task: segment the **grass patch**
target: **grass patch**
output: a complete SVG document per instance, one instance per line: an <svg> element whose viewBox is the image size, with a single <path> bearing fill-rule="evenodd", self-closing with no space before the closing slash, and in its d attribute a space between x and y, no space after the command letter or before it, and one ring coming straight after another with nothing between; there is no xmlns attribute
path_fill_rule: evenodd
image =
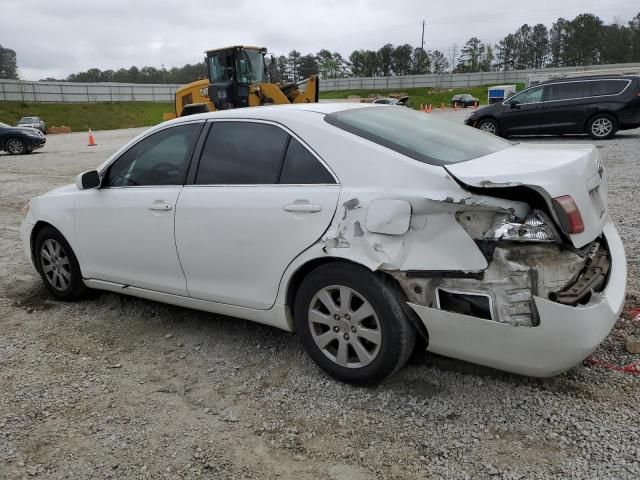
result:
<svg viewBox="0 0 640 480"><path fill-rule="evenodd" d="M102 130L151 126L162 122L162 113L173 111L173 105L168 103L126 102L102 103L40 103L0 102L0 122L15 126L22 116L39 116L50 126L69 126L73 131Z"/></svg>
<svg viewBox="0 0 640 480"><path fill-rule="evenodd" d="M321 91L319 95L321 99L345 99L352 95L358 95L362 98L367 98L370 94L386 96L392 93L407 93L410 97L410 104L415 109L419 109L421 104L432 104L432 108L439 108L444 101L445 106L449 106L451 99L454 95L468 93L479 99L481 105L488 104L487 97L490 84L485 86L445 89L426 88L426 87L397 90L386 90L382 89L372 90L349 90ZM517 83L517 90L520 91L525 87L524 83Z"/></svg>

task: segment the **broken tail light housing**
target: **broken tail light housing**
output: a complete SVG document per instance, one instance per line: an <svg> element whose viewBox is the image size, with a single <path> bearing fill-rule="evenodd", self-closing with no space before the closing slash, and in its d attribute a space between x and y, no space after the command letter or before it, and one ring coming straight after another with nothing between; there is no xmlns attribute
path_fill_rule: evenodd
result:
<svg viewBox="0 0 640 480"><path fill-rule="evenodd" d="M575 234L582 233L585 229L583 220L579 209L572 196L568 195L553 198L553 206L561 227L564 232L571 234Z"/></svg>
<svg viewBox="0 0 640 480"><path fill-rule="evenodd" d="M497 218L493 225L485 234L485 239L524 242L548 242L561 243L562 240L551 219L541 210L535 209L523 220L517 220L512 216L508 217L502 216Z"/></svg>

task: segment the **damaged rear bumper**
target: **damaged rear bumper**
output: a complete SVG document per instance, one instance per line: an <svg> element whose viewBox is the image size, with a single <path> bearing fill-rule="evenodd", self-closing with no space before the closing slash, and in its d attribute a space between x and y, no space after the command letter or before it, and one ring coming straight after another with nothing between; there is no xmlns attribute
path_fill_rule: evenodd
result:
<svg viewBox="0 0 640 480"><path fill-rule="evenodd" d="M426 327L429 337L428 351L511 372L530 376L545 377L558 374L576 365L590 355L606 337L618 318L624 303L626 276L626 261L622 242L613 224L608 220L603 231L609 250L611 263L607 284L601 292L593 293L586 304L574 306L565 305L533 295L533 298L540 322L535 326L513 325L409 303Z"/></svg>

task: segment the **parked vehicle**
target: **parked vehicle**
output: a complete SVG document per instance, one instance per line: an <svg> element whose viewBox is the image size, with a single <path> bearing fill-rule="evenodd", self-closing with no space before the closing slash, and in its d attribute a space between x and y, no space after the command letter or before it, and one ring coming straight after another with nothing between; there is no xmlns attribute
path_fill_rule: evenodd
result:
<svg viewBox="0 0 640 480"><path fill-rule="evenodd" d="M41 118L36 116L37 117L23 117L18 121L17 127L29 127L34 128L40 131L44 134L46 134L46 124Z"/></svg>
<svg viewBox="0 0 640 480"><path fill-rule="evenodd" d="M4 123L0 122L0 151L5 151L11 154L23 154L30 153L34 150L42 147L46 144L46 139L43 133L38 130L28 127L13 127Z"/></svg>
<svg viewBox="0 0 640 480"><path fill-rule="evenodd" d="M326 103L229 110L185 117L153 127L129 142L95 170L79 174L75 183L32 199L23 210L22 236L26 252L54 298L76 300L90 287L247 319L298 333L310 357L331 376L353 384L375 384L397 371L406 361L420 336L433 352L525 375L550 376L564 371L586 358L609 333L623 306L627 265L621 240L607 212L607 180L597 148L514 144L478 131L405 108L345 103Z"/></svg>
<svg viewBox="0 0 640 480"><path fill-rule="evenodd" d="M481 108L472 113L466 118L465 123L491 133L502 136L517 135L560 134L588 134L595 139L605 139L612 138L618 130L632 129L640 126L640 76L609 76L597 77L559 79L542 83L524 90L502 102Z"/></svg>
<svg viewBox="0 0 640 480"><path fill-rule="evenodd" d="M404 97L397 98L389 97L385 97L377 98L370 103L377 104L383 104L401 106L409 106L409 96L402 96Z"/></svg>
<svg viewBox="0 0 640 480"><path fill-rule="evenodd" d="M517 86L513 84L511 85L502 85L492 86L488 88L487 95L488 104L490 105L496 103L502 102L515 94L517 90Z"/></svg>
<svg viewBox="0 0 640 480"><path fill-rule="evenodd" d="M476 104L479 104L479 99L469 94L458 94L453 96L450 102L450 106L453 107L457 106L465 108L468 107L476 106Z"/></svg>

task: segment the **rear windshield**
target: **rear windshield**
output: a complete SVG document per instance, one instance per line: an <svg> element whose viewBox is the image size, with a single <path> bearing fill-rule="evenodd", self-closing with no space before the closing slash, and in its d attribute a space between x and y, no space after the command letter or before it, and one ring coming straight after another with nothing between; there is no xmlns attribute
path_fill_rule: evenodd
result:
<svg viewBox="0 0 640 480"><path fill-rule="evenodd" d="M512 144L495 136L464 125L436 118L435 113L431 115L400 107L369 107L341 111L326 115L325 120L330 124L424 163L437 166L453 164L481 157L511 147Z"/></svg>

